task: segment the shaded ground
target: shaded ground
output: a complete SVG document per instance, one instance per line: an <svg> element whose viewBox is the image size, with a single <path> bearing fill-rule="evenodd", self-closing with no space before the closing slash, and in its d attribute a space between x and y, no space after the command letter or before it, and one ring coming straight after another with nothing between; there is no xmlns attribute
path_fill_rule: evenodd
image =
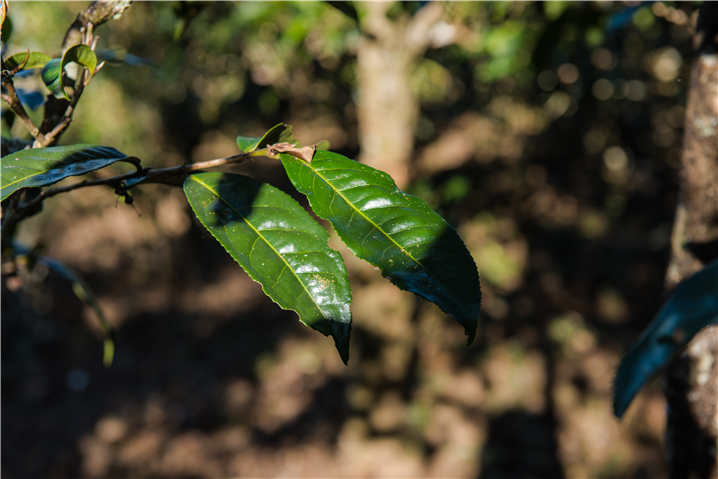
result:
<svg viewBox="0 0 718 479"><path fill-rule="evenodd" d="M480 186L452 209L461 233L478 262L485 297L482 330L476 344L467 350L461 328L434 307L390 286L370 266L346 256L355 298L351 366L343 366L330 340L302 326L293 314L272 304L192 217L179 192L157 187L137 197L138 214L105 191L63 196L45 218L36 220L42 238L53 238L46 252L85 272L119 334L116 362L109 370L101 367L99 338L93 318L74 297L69 286L51 274L25 286L22 296L3 289L3 472L9 477L207 477L246 476L559 477L662 476L663 400L654 387L621 425L610 416L611 380L622 351L659 307L665 243L655 250L645 243L670 220L670 205L654 199L654 220L630 205L622 219L597 238L586 240L577 217L579 199L560 192L567 173L547 158L562 158L559 148L514 179L500 179L517 169L512 163L465 166L463 172ZM276 168L248 165L255 176L278 177ZM549 131L537 148L556 148Z"/></svg>

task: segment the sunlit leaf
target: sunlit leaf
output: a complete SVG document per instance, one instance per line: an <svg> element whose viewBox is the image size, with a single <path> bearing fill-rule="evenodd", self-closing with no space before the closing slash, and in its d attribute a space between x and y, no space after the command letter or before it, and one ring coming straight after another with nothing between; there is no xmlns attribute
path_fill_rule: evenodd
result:
<svg viewBox="0 0 718 479"><path fill-rule="evenodd" d="M52 58L40 52L32 52L21 70L26 70L44 67L46 63L52 59ZM18 65L22 65L25 60L28 56L27 52L19 53L12 56L5 60L5 68L8 70L14 70Z"/></svg>
<svg viewBox="0 0 718 479"><path fill-rule="evenodd" d="M318 150L310 163L286 154L279 155L293 185L308 197L311 206L317 215L330 221L337 232L353 253L376 267L399 288L410 291L436 304L464 327L470 344L475 337L480 307L481 294L476 266L466 247L454 229L422 200L399 190L389 175L335 153Z"/></svg>
<svg viewBox="0 0 718 479"><path fill-rule="evenodd" d="M298 203L285 193L271 186L240 175L211 172L192 175L185 180L184 190L192 208L202 223L254 280L261 284L264 292L282 308L296 311L303 323L333 338L343 361L348 362L351 314L349 309L351 294L346 271L341 255L328 247L328 234Z"/></svg>
<svg viewBox="0 0 718 479"><path fill-rule="evenodd" d="M614 413L619 419L623 415L633 399L646 382L650 379L672 360L701 329L709 325L718 324L718 259L714 261L678 285L673 293L653 321L625 355L618 369L614 385Z"/></svg>
<svg viewBox="0 0 718 479"><path fill-rule="evenodd" d="M90 71L90 77L94 74L95 69L97 65L97 58L93 50L87 45L78 44L68 49L64 54L62 59L50 59L43 67L41 74L44 83L56 98L60 98L69 99L63 85L62 78L62 74L66 66L70 63L74 62L86 68Z"/></svg>
<svg viewBox="0 0 718 479"><path fill-rule="evenodd" d="M291 126L281 123L274 126L261 137L249 137L237 136L237 144L242 152L247 153L254 151L254 150L278 143L289 143L296 146L297 142L292 136Z"/></svg>
<svg viewBox="0 0 718 479"><path fill-rule="evenodd" d="M38 187L51 185L71 176L77 176L106 167L118 161L123 161L139 165L139 160L133 157L127 156L113 148L84 144L77 145L21 150L1 158L1 172L2 186L0 190L0 195L3 200L19 189L27 187Z"/></svg>
<svg viewBox="0 0 718 479"><path fill-rule="evenodd" d="M94 51L89 46L81 44L78 44L68 49L63 56L62 63L63 70L69 63L74 62L88 69L90 73L90 77L94 74L97 63L97 58Z"/></svg>

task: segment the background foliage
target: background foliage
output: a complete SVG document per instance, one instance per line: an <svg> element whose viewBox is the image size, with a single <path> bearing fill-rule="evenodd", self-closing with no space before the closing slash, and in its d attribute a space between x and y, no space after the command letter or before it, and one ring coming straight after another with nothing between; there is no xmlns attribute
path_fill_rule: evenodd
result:
<svg viewBox="0 0 718 479"><path fill-rule="evenodd" d="M619 358L659 309L674 207L694 4L675 4L462 2L443 5L443 20L431 29L431 46L410 64L410 88L418 102L413 131L409 191L423 198L458 230L479 266L484 296L478 343L467 350L462 328L449 321L439 309L391 286L369 265L344 255L354 291L352 361L344 368L330 341L300 325L293 314L275 306L198 223L179 191L152 184L136 191L135 208L119 203L111 190L87 189L58 197L23 225L18 238L28 245L43 241L44 253L75 268L88 280L118 334L116 363L103 369L94 321L63 280L40 266L3 284L2 474L24 477L292 475L506 477L661 477L664 473L662 442L665 403L655 386L643 394L621 424L610 418L611 381ZM102 26L98 50L113 59L90 84L62 144L106 144L158 167L236 154L235 135L257 136L279 121L293 124L295 135L304 145L328 138L333 149L353 159L368 148L358 130L360 102L372 100L357 96L358 53L368 34L354 20L326 3L257 2L180 4L137 2L119 20ZM57 57L63 33L85 3L12 3L13 32L4 57L29 49ZM232 168L290 192L290 183L279 164L252 162ZM409 2L392 5L385 15L394 26L418 17L427 6ZM3 112L3 131L22 135L24 126ZM39 78L27 77L26 91L41 87Z"/></svg>

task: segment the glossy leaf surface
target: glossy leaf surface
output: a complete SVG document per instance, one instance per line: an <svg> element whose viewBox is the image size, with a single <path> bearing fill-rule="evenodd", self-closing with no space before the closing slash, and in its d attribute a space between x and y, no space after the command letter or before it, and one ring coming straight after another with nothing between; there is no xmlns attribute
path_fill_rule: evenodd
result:
<svg viewBox="0 0 718 479"><path fill-rule="evenodd" d="M0 193L2 201L20 188L48 186L58 182L67 177L82 175L95 170L103 168L118 161L130 162L137 165L140 161L135 158L125 155L113 148L83 144L76 145L22 150L6 156L1 159L1 171L2 185Z"/></svg>
<svg viewBox="0 0 718 479"><path fill-rule="evenodd" d="M342 256L328 246L328 233L289 195L271 186L241 175L213 172L191 175L184 181L184 191L195 213L202 223L254 280L260 283L265 293L284 309L291 309L298 313L302 322L326 335L332 335L343 362L348 362L351 319L350 307L351 293Z"/></svg>
<svg viewBox="0 0 718 479"><path fill-rule="evenodd" d="M62 59L56 58L48 61L41 70L41 77L44 83L54 96L56 98L60 98L69 99L64 89L62 81Z"/></svg>
<svg viewBox="0 0 718 479"><path fill-rule="evenodd" d="M475 337L480 307L481 296L478 273L473 259L455 230L422 200L399 190L389 175L335 153L318 150L310 163L286 154L279 155L293 185L308 197L312 208L318 216L330 221L339 235L355 255L369 262L380 269L383 275L399 288L410 291L434 303L464 326L470 344Z"/></svg>
<svg viewBox="0 0 718 479"><path fill-rule="evenodd" d="M259 148L263 148L269 145L286 142L287 143L296 144L296 140L292 136L291 126L280 123L274 126L261 137L249 137L237 136L237 143L241 151L245 153L251 152Z"/></svg>
<svg viewBox="0 0 718 479"><path fill-rule="evenodd" d="M622 417L632 400L644 385L649 380L671 361L700 330L709 325L718 324L718 260L714 260L692 276L680 283L653 321L641 335L621 361L614 383L614 412L617 417Z"/></svg>
<svg viewBox="0 0 718 479"><path fill-rule="evenodd" d="M52 58L40 52L32 52L21 70L26 70L38 68L42 68ZM18 53L5 60L5 66L7 70L12 70L19 65L22 65L28 55L27 53Z"/></svg>

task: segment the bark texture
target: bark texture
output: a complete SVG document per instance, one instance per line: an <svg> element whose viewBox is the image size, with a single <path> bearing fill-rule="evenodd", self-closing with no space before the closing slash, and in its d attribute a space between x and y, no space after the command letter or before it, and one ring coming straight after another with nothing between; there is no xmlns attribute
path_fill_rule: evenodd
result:
<svg viewBox="0 0 718 479"><path fill-rule="evenodd" d="M411 18L403 18L393 22L385 16L392 3L388 2L364 2L359 6L363 11L360 23L365 36L357 53L357 75L358 95L357 110L361 149L359 161L389 173L401 189L407 186L410 178L410 162L413 151L414 128L419 110L418 101L411 91L409 81L411 68L431 43L429 34L431 27L442 18L442 5L432 3L422 8Z"/></svg>
<svg viewBox="0 0 718 479"><path fill-rule="evenodd" d="M686 117L680 176L681 183L672 236L672 255L666 277L666 287L671 290L680 280L693 274L715 255L713 247L718 239L718 4L706 1L701 8L697 21ZM666 437L671 478L718 478L717 446L718 430L718 327L713 326L703 330L692 340L685 352L669 366L667 371L666 395L668 402L668 417ZM696 253L700 251L710 251L708 255Z"/></svg>

